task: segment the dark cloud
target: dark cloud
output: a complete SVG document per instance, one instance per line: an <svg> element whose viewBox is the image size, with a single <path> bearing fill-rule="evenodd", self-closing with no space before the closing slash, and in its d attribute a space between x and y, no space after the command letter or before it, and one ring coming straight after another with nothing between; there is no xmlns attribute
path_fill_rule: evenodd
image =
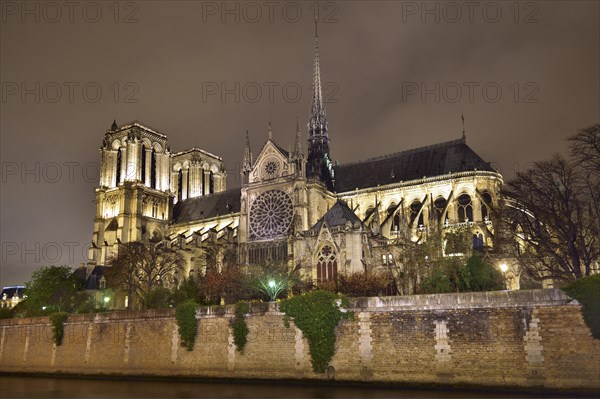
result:
<svg viewBox="0 0 600 399"><path fill-rule="evenodd" d="M285 147L292 143L297 116L307 121L312 65L313 29L312 2L297 2L303 13L298 22L292 23L294 7L282 15L283 2L276 8L271 24L266 8L256 24L229 14L223 24L220 16L203 13L207 6L223 7L221 2L121 2L116 24L111 2L81 3L101 6L102 15L96 23L88 22L77 9L70 24L67 9L55 24L45 20L53 16L42 2L27 2L33 8L40 7L39 22L31 15L13 14L12 1L2 2L1 53L2 106L0 120L3 174L1 201L2 258L0 284L13 284L28 280L31 272L44 264L61 263L76 265L83 260L82 249L91 238L93 213L94 165L99 162L98 148L114 117L120 124L137 119L168 134L173 151L197 146L224 157L229 171L228 186L236 186L245 130L249 129L255 153L266 137L266 124L272 119L275 139ZM446 2L428 2L427 7L440 9L439 24L432 16L406 15L411 6L423 7L424 2L321 2L320 39L323 81L330 82L328 110L333 158L346 162L460 137L460 114L465 113L468 142L476 152L499 167L507 180L529 163L564 149L564 138L577 129L599 121L599 3L586 1L521 2L515 23L514 2L480 2L471 24L464 6L462 20L454 24ZM214 82L230 89L239 81L241 95L238 103L232 95L203 97L203 89ZM432 88L439 82L441 99L437 103L433 95L405 95L410 84ZM21 102L21 93L10 95L13 84L34 88L39 81L40 102L30 93ZM496 103L483 96L481 88L487 84L500 86L503 95ZM287 84L303 88L299 101L291 101L282 88ZM478 83L473 101L468 101L467 82ZM496 23L489 22L494 7L501 9L502 15ZM255 85L262 87L262 97L251 103ZM454 103L453 84L463 88L462 96ZM62 97L54 103L54 82L62 88ZM268 96L268 82L277 82L271 102ZM97 86L103 91L97 102L93 102ZM72 102L66 85L74 85ZM247 3L228 3L243 10ZM56 178L56 164L60 166L61 177ZM485 7L489 8L487 17L480 12ZM38 169L22 177L21 172Z"/></svg>

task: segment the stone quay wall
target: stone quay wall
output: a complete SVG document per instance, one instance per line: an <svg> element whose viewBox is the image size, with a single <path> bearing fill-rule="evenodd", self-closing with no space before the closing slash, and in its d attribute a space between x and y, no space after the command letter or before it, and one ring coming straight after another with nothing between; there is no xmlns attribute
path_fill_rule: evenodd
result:
<svg viewBox="0 0 600 399"><path fill-rule="evenodd" d="M40 318L0 320L0 373L58 373L84 375L151 376L181 376L205 378L304 379L386 383L409 385L467 385L496 387L600 390L600 340L594 340L582 317L581 306L557 289L364 298L353 299L348 310L354 312L354 320L342 320L337 328L336 351L326 374L315 374L311 368L308 342L292 322L285 328L283 314L278 311L277 304L253 304L246 317L249 328L248 342L242 354L236 350L230 325L234 312L234 306L198 308L197 315L199 328L193 352L181 345L173 309L76 315L70 316L66 322L63 345L57 347L52 340L52 328L47 317Z"/></svg>

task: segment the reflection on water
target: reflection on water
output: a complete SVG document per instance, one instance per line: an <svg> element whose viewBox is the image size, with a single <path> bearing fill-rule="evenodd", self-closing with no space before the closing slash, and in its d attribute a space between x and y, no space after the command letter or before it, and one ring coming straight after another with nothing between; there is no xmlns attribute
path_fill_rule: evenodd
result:
<svg viewBox="0 0 600 399"><path fill-rule="evenodd" d="M291 385L275 384L254 384L231 382L208 383L204 381L196 382L133 380L115 380L24 377L0 376L0 399L15 398L215 398L266 399L283 398L287 399L330 398L350 399L393 398L483 398L487 399L502 398L542 398L540 395L488 392L415 390L379 388L365 386L357 387L353 386L296 384ZM544 395L543 398L566 398L569 396L550 396Z"/></svg>

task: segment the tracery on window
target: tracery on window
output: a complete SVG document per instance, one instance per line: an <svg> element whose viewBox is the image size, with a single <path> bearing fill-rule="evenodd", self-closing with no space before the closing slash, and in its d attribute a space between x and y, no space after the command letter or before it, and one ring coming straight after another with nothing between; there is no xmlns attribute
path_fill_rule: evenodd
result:
<svg viewBox="0 0 600 399"><path fill-rule="evenodd" d="M457 203L458 201L458 221L462 223L463 222L473 221L473 210L471 198L468 194L463 194L458 197Z"/></svg>
<svg viewBox="0 0 600 399"><path fill-rule="evenodd" d="M250 214L250 222L251 238L258 239L270 238L282 236L288 233L293 217L293 207L291 199L288 194L280 190L270 190L258 196L251 205Z"/></svg>
<svg viewBox="0 0 600 399"><path fill-rule="evenodd" d="M443 197L438 197L434 202L434 210L437 222L443 222L442 218L444 217L444 213L447 206L447 200Z"/></svg>
<svg viewBox="0 0 600 399"><path fill-rule="evenodd" d="M320 250L317 256L317 282L330 281L335 281L337 278L337 264L338 262L336 253L332 246L326 243Z"/></svg>
<svg viewBox="0 0 600 399"><path fill-rule="evenodd" d="M492 204L492 198L490 193L489 192L485 192L481 195L483 200L481 206L481 213L482 221L488 221L489 219L489 212L491 208Z"/></svg>
<svg viewBox="0 0 600 399"><path fill-rule="evenodd" d="M411 225L414 225L417 218L418 216L417 226L422 226L424 222L423 221L423 214L421 211L422 207L422 203L419 201L415 200L410 206L410 221Z"/></svg>

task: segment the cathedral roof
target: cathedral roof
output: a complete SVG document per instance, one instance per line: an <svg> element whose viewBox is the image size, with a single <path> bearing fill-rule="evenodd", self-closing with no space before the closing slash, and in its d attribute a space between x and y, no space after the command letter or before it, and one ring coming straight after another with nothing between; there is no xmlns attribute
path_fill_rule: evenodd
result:
<svg viewBox="0 0 600 399"><path fill-rule="evenodd" d="M178 202L174 207L173 212L173 224L185 223L198 220L207 219L221 215L240 212L240 208L241 192L240 188L235 188L226 191L189 199Z"/></svg>
<svg viewBox="0 0 600 399"><path fill-rule="evenodd" d="M334 227L344 225L349 221L354 225L356 222L361 223L361 221L355 213L349 208L345 202L338 200L334 206L329 209L317 222L310 230L319 231L324 221L330 227Z"/></svg>
<svg viewBox="0 0 600 399"><path fill-rule="evenodd" d="M493 168L473 151L466 143L465 138L409 150L369 159L362 161L339 165L335 167L335 192L345 192L365 188L431 177L452 173L478 170L496 172Z"/></svg>

